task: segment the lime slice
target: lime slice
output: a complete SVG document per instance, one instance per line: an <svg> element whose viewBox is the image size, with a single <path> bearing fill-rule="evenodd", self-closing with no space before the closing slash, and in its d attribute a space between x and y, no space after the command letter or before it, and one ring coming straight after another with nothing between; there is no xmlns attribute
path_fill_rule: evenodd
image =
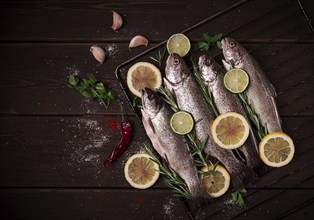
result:
<svg viewBox="0 0 314 220"><path fill-rule="evenodd" d="M242 69L231 69L225 74L224 79L224 84L227 89L233 93L240 93L244 91L247 87L249 84L249 78L247 73Z"/></svg>
<svg viewBox="0 0 314 220"><path fill-rule="evenodd" d="M249 125L245 118L240 114L235 112L228 112L218 116L214 121L211 128L211 131L213 139L220 147L227 149L234 149L239 147L242 146L247 139L249 135L250 129Z"/></svg>
<svg viewBox="0 0 314 220"><path fill-rule="evenodd" d="M206 167L204 167L200 170L203 172L209 172L205 174L201 174L201 182L204 188L209 195L214 198L221 196L226 193L229 188L230 184L230 176L226 169L223 166L219 165L216 166L215 170L211 170L212 166L213 165L209 165Z"/></svg>
<svg viewBox="0 0 314 220"><path fill-rule="evenodd" d="M179 33L177 34L175 34L170 37L167 42L167 50L169 54L175 53L181 56L182 57L186 55L189 51L191 47L189 39L183 34Z"/></svg>
<svg viewBox="0 0 314 220"><path fill-rule="evenodd" d="M271 133L265 136L262 140L259 145L259 152L261 160L267 165L273 167L281 167L288 164L292 159L294 155L295 149L292 139L286 134L282 132L271 132Z"/></svg>
<svg viewBox="0 0 314 220"><path fill-rule="evenodd" d="M127 75L127 85L130 91L135 95L139 97L141 97L141 92L144 88L148 88L152 90L154 90L160 87L162 83L162 79L160 70L157 67L150 63L146 62L138 62L129 68Z"/></svg>
<svg viewBox="0 0 314 220"><path fill-rule="evenodd" d="M127 161L124 168L124 174L126 179L129 183L129 184L135 188L141 189L145 189L150 187L156 182L159 177L159 168L158 164L157 164L151 160L151 158L148 154L144 153L139 153L130 157Z"/></svg>
<svg viewBox="0 0 314 220"><path fill-rule="evenodd" d="M178 134L183 135L188 134L192 130L194 125L194 121L192 115L187 112L183 111L180 111L173 114L170 120L170 125L173 131Z"/></svg>

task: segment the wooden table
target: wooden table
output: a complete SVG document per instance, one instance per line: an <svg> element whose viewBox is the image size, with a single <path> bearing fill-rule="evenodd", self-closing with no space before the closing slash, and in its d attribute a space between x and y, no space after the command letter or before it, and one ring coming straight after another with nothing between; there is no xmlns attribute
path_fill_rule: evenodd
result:
<svg viewBox="0 0 314 220"><path fill-rule="evenodd" d="M192 216L198 219L312 219L314 215L314 136L313 125L314 45L313 28L308 21L313 18L313 2L280 0L276 1L241 1L225 0L205 1L133 1L118 0L108 1L1 1L0 12L0 99L1 103L0 132L0 188L0 219L188 219ZM143 128L129 105L115 76L115 70L118 65L165 40L171 35L182 31L212 16L207 27L201 31L213 34L221 33L235 38L248 48L261 65L278 92L277 100L285 132L292 136L296 146L296 155L290 165L277 169L272 169L258 180L246 193L244 209L231 203L230 193L201 210L188 210L183 201L173 196L161 179L149 190L135 190L124 180L123 167L128 157L141 150L148 141ZM98 101L87 101L78 93L68 87L66 81L71 73L83 77L92 72L119 96L107 110ZM104 159L119 142L120 134L116 125L121 119L120 101L124 102L125 111L134 128L133 140L126 153L116 161L105 168L102 164ZM105 64L99 65L88 50L93 43L105 48L107 55ZM128 50L128 44L131 38L139 33L149 39L149 45ZM112 9L123 15L124 25L119 31L112 31ZM201 35L188 35L194 47L201 39ZM220 51L216 57L218 62L221 57Z"/></svg>

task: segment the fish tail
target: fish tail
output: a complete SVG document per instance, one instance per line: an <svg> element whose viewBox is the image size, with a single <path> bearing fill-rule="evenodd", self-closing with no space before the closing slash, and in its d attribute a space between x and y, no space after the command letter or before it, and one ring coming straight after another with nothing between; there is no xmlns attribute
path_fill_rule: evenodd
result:
<svg viewBox="0 0 314 220"><path fill-rule="evenodd" d="M242 149L240 149L243 154L244 154L245 160L246 165L250 168L259 176L260 176L266 173L267 172L267 168L264 164L259 158L259 156L256 150L252 148L248 149L250 148L247 146L243 146Z"/></svg>
<svg viewBox="0 0 314 220"><path fill-rule="evenodd" d="M268 167L262 162L260 161L256 164L255 165L253 169L255 173L259 176L261 176L265 174L268 170Z"/></svg>
<svg viewBox="0 0 314 220"><path fill-rule="evenodd" d="M231 178L233 186L238 189L240 188L244 188L245 186L249 185L257 180L257 174L250 168L246 166L243 166L243 167L240 172L239 172L235 174L231 174Z"/></svg>

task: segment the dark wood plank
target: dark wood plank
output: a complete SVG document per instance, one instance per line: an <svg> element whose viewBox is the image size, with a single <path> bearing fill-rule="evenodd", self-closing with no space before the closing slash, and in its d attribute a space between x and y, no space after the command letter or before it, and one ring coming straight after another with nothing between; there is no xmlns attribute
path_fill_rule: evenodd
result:
<svg viewBox="0 0 314 220"><path fill-rule="evenodd" d="M310 220L311 219L313 215L314 205L314 201L313 199L309 201L308 201L297 206L293 209L286 213L282 214L279 218L280 219L288 220L301 219L306 219Z"/></svg>
<svg viewBox="0 0 314 220"><path fill-rule="evenodd" d="M100 42L107 41L129 41L134 35L141 34L155 41L160 41L169 37L172 33L179 32L189 27L211 15L220 11L234 4L233 0L222 1L214 1L209 4L207 0L198 1L197 4L180 0L173 1L149 2L119 1L114 1L114 3L99 1L90 1L86 2L82 1L67 2L61 1L57 2L33 1L24 3L7 1L1 5L1 24L3 31L1 31L0 39L10 41L70 41L96 41ZM125 23L121 29L115 32L110 29L112 22L112 10L118 11L123 17ZM271 3L269 7L273 7L279 3ZM173 22L178 19L181 22ZM57 30L67 30L65 31L55 31Z"/></svg>
<svg viewBox="0 0 314 220"><path fill-rule="evenodd" d="M96 102L88 102L75 91L67 87L66 80L70 74L76 74L84 78L89 73L93 73L119 95L120 101L127 102L117 81L114 72L117 66L138 52L128 50L127 44L108 44L114 47L116 52L110 52L107 46L108 59L104 64L99 66L88 50L91 44L74 44L70 45L60 44L27 44L9 45L1 44L0 51L19 51L19 53L0 53L0 59L6 61L0 63L0 68L5 70L0 76L0 94L1 114L45 114L49 115L58 114L111 114L120 112L119 101L114 102L110 109L106 110ZM312 95L313 89L313 76L314 66L312 60L314 54L313 45L285 44L268 44L261 48L259 44L244 44L260 64L265 71L277 90L278 96L277 100L282 116L293 115L314 115ZM145 60L154 62L147 57L156 55L157 51L153 52L137 60L141 61ZM127 104L125 107L128 113L133 112ZM217 61L221 63L221 55L217 55ZM135 49L144 50L147 48L143 47ZM105 49L107 44L104 44Z"/></svg>
<svg viewBox="0 0 314 220"><path fill-rule="evenodd" d="M116 190L100 189L28 189L0 190L0 202L1 206L0 218L3 219L109 219L129 219L133 220L144 219L153 219L157 220L164 219L182 219L187 220L189 217L181 200L172 196L168 190L153 190L149 191L145 190L128 190L122 189Z"/></svg>
<svg viewBox="0 0 314 220"><path fill-rule="evenodd" d="M165 40L172 34L176 32L180 32L206 18L224 10L236 3L232 1L215 1L210 4L206 1L198 1L198 4L188 3L181 1L175 1L158 3L158 6L153 3L136 3L123 1L123 4L117 2L113 4L95 1L86 3L77 1L70 4L63 2L45 3L47 2L30 2L24 3L6 2L1 5L2 26L3 32L1 32L0 39L4 41L48 41L52 42L59 41L90 41L99 42L108 41L123 42L128 41L137 34L145 35L154 42ZM220 33L218 32L229 33L243 33L236 36L240 39L248 39L248 36L257 31L258 37L253 39L264 41L270 39L275 34L274 29L281 33L288 31L284 36L278 35L276 40L292 41L301 37L306 41L314 39L304 38L304 33L308 34L309 30L298 4L294 1L283 1L271 1L266 4L260 1L248 1L229 11L228 14L223 13L208 26L199 29L198 31ZM111 10L116 10L122 14L126 24L119 31L115 32L110 29L112 22ZM278 27L273 28L259 33L263 27L269 27L275 24L279 22ZM301 28L297 31L291 31L291 24L295 28ZM244 27L250 34L245 34L240 27ZM169 22L176 18L180 18L180 22ZM192 39L199 39L198 35L192 35ZM67 31L62 32L54 31L67 29ZM287 15L292 21L286 19ZM145 28L148 24L151 28ZM259 25L252 24L257 22ZM63 19L66 15L67 19ZM39 17L43 18L38 20Z"/></svg>
<svg viewBox="0 0 314 220"><path fill-rule="evenodd" d="M128 187L129 185L124 178L123 169L125 161L132 155L145 149L145 145L149 146L148 140L144 134L144 130L135 117L128 117L133 126L133 138L131 143L124 155L112 164L104 168L103 163L104 159L111 154L112 151L119 142L120 136L119 124L121 117L113 116L109 117L68 117L31 117L1 118L1 155L2 155L0 172L1 174L1 186L24 186L49 187L60 186L64 187L69 186L77 186L81 187L85 186ZM28 129L30 124L33 129Z"/></svg>
<svg viewBox="0 0 314 220"><path fill-rule="evenodd" d="M245 206L242 208L232 202L231 197L226 197L224 196L219 198L220 201L209 205L206 207L204 207L193 213L197 219L252 219L257 217L255 216L265 216L266 219L274 219L279 217L291 211L297 206L301 204L308 203L312 198L313 200L314 190L312 189L295 190L291 189L284 188L280 189L273 189L253 190L249 190L247 195L245 198ZM302 185L308 185L309 180L313 184L313 179L303 181L303 182L297 184L302 187Z"/></svg>
<svg viewBox="0 0 314 220"><path fill-rule="evenodd" d="M1 145L0 152L2 156L0 163L0 186L5 187L108 187L122 188L129 187L123 176L123 166L128 157L135 153L143 150L144 145L150 144L142 127L136 117L128 117L134 127L134 137L126 153L114 163L104 168L102 164L103 159L114 149L120 138L120 133L115 124L122 118L115 116L107 116L71 117L67 116L57 117L30 117L0 117L0 141ZM256 183L254 187L263 188L294 187L295 182L302 181L314 175L313 162L313 147L314 133L312 125L313 118L304 117L284 118L284 131L291 135L296 145L296 156L290 164L279 169L272 169ZM153 187L160 188L165 188L161 180Z"/></svg>

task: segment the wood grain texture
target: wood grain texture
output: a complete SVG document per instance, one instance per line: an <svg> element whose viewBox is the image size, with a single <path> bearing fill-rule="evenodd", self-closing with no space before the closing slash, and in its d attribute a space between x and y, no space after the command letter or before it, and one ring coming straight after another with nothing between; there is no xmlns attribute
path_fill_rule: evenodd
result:
<svg viewBox="0 0 314 220"><path fill-rule="evenodd" d="M133 220L142 219L153 219L157 220L166 219L189 219L183 203L178 198L174 198L168 190L153 190L153 191L121 189L118 190L104 189L17 189L15 190L0 190L1 202L5 201L1 206L0 218L3 219L90 219L104 219L108 220L115 219L119 219L124 220L129 219Z"/></svg>

